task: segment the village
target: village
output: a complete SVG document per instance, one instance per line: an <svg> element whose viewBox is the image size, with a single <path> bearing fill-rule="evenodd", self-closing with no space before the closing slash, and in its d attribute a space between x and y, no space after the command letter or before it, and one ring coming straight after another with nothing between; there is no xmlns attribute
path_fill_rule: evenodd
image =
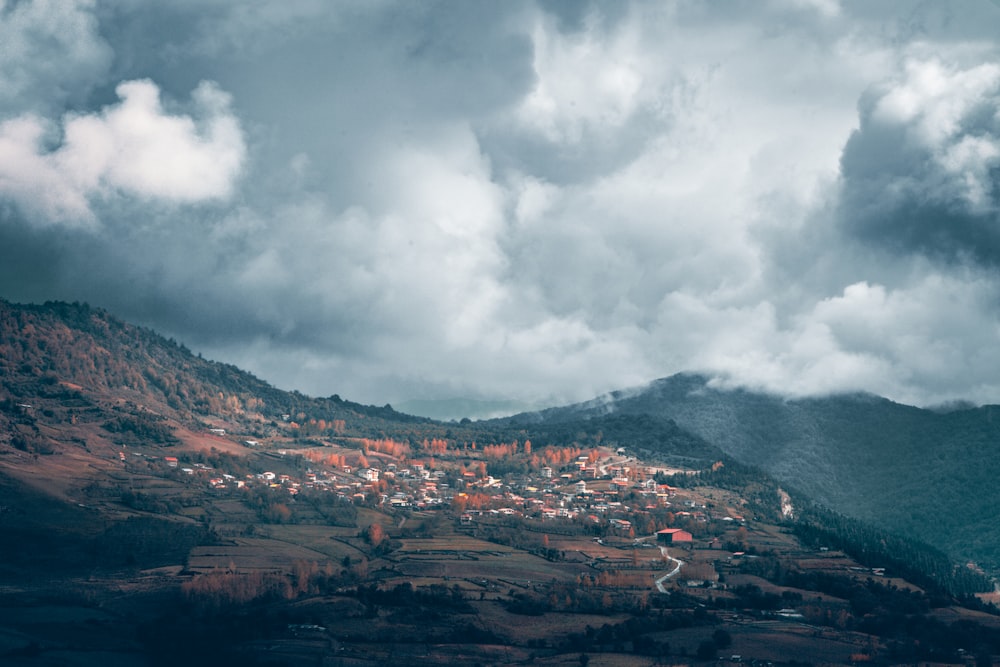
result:
<svg viewBox="0 0 1000 667"><path fill-rule="evenodd" d="M584 655L630 657L637 664L671 656L683 664L734 663L766 665L791 654L821 656L827 664L860 663L901 649L859 631L875 598L888 607L906 602L947 621L949 610L933 612L927 595L880 562L860 563L828 542L797 538L788 517L799 510L796 499L757 477L740 478L737 464L709 460L687 467L659 460L618 440L604 444L517 441L478 443L453 439L378 438L301 432L283 419L272 431L219 422L179 426L175 442L120 436L111 448L93 449L110 475L81 489L79 509L122 515L121 529L149 541L154 521L168 522L172 542L182 527L196 537L134 575L177 591L176 603L204 618L243 606L273 615L266 645L305 664L330 650L349 659L387 661L424 652L432 635L435 654L473 649L493 663L551 658L555 664ZM985 624L991 619L981 611L975 620ZM721 483L726 474L738 484ZM249 642L248 652L264 648Z"/></svg>
<svg viewBox="0 0 1000 667"><path fill-rule="evenodd" d="M830 580L883 594L920 594L901 579L887 575L883 567L862 566L839 550L802 544L775 520L796 510L784 492L774 492L772 516L740 494L702 480L725 466L717 461L698 471L647 461L624 446L533 446L529 441L492 444L353 438L300 438L295 433L250 437L213 426L185 447L132 446L121 450L124 465L164 484L149 491L165 501L179 487L198 503L171 505L166 511L213 527L213 541L191 548L183 566L174 570L188 601L205 610L252 584L258 598L273 589L299 611L279 645L294 655L315 656L317 636L358 657L371 650L366 641L392 633L394 647L422 645L428 622L407 604L430 605L441 618L478 618L485 630L470 631L480 644L517 644L519 655L590 651L652 655L676 654L746 664L768 664L784 654L772 639L804 633L803 641L830 661L866 661L879 649L867 635L852 634L851 602L825 593L808 597L803 590L770 581L793 562L798 583L809 588ZM524 618L541 615L565 625L569 634L559 638L544 625L525 627ZM623 644L610 639L610 623L626 623L635 637Z"/></svg>
<svg viewBox="0 0 1000 667"><path fill-rule="evenodd" d="M500 519L557 523L581 528L599 539L690 547L697 538L708 548L722 549L725 534L747 525L744 516L725 504L708 504L702 496L664 482L672 476L691 475L698 471L642 464L623 448L560 449L533 456L530 442L504 446L505 454L524 463L520 471L491 475L490 449L450 455L443 443L424 444L435 452L426 458L412 457L407 446L384 440L358 442L358 450L339 445L300 447L283 440L280 447L269 446L258 439L230 438L259 456L243 459L260 465L273 461L273 468L242 473L175 456L162 456L161 465L168 471L197 480L218 495L265 491L294 504L299 495L332 494L336 501L403 515L412 511L448 511L462 527L494 523ZM737 550L745 539L744 533L733 533L726 543ZM215 427L208 432L218 439L227 438L225 429ZM133 451L134 456L152 456Z"/></svg>

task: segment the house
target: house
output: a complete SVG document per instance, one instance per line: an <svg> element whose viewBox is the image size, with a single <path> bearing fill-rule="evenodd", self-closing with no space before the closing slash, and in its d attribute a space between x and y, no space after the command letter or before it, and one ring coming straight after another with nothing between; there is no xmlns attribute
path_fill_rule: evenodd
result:
<svg viewBox="0 0 1000 667"><path fill-rule="evenodd" d="M632 529L632 525L630 521L622 519L612 518L609 522L610 526L617 529L627 531Z"/></svg>
<svg viewBox="0 0 1000 667"><path fill-rule="evenodd" d="M629 486L629 479L622 477L615 477L611 482L609 486L609 491L618 491L627 489Z"/></svg>
<svg viewBox="0 0 1000 667"><path fill-rule="evenodd" d="M693 540L693 536L690 532L676 528L667 528L657 532L657 541L668 544L691 544Z"/></svg>

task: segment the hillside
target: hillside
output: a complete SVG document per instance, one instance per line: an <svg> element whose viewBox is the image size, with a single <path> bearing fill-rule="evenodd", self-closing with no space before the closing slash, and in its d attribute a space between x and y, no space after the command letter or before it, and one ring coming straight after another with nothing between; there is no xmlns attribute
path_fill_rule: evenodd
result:
<svg viewBox="0 0 1000 667"><path fill-rule="evenodd" d="M792 487L805 490L816 501L835 510L918 539L931 540L954 557L974 560L996 571L1000 569L1000 526L994 518L1000 490L995 481L1000 473L1000 406L961 409L944 413L902 405L873 395L857 394L794 400L743 390L722 390L711 387L705 377L683 374L659 380L642 389L615 392L592 402L512 417L505 424L549 424L615 415L644 415L671 420L742 462L760 467Z"/></svg>
<svg viewBox="0 0 1000 667"><path fill-rule="evenodd" d="M443 423L342 400L284 392L234 367L202 359L178 344L85 305L54 303L29 307L0 302L0 533L0 663L15 665L386 665L508 664L573 665L717 664L718 659L740 654L745 664L964 663L970 655L986 665L1000 652L1000 616L986 602L991 583L983 574L954 564L938 549L824 511L757 468L740 464L676 417L585 406L505 421Z"/></svg>
<svg viewBox="0 0 1000 667"><path fill-rule="evenodd" d="M5 390L14 398L28 400L34 395L49 395L59 391L65 399L69 393L141 402L152 410L189 420L196 415L214 415L245 422L269 422L287 415L293 422L297 415L307 413L330 422L340 419L350 420L356 431L376 434L384 423L425 423L430 420L399 414L387 406L381 408L342 401L336 395L327 399L311 399L295 392L284 392L233 366L195 357L184 347L151 331L122 322L105 312L82 304L52 303L41 305L15 305L0 300L0 366Z"/></svg>

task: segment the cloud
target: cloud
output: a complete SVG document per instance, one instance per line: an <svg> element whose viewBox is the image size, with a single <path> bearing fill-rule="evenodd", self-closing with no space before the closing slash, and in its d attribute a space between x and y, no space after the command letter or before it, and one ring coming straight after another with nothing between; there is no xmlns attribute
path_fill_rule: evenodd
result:
<svg viewBox="0 0 1000 667"><path fill-rule="evenodd" d="M688 369L712 372L724 382L797 396L861 388L912 401L995 397L997 298L995 214L997 51L992 5L909 2L855 4L823 0L709 3L340 3L299 0L281 5L188 0L155 4L127 0L113 4L22 2L6 7L2 24L19 54L0 65L0 77L24 83L0 91L0 293L7 298L87 300L169 334L210 356L243 365L281 387L378 403L461 395L563 403ZM45 45L59 11L78 37L64 76Z"/></svg>
<svg viewBox="0 0 1000 667"><path fill-rule="evenodd" d="M693 363L716 375L719 386L744 386L796 397L845 391L866 391L917 404L937 403L960 395L979 400L990 400L1000 388L991 370L1000 360L993 343L1000 320L990 305L1000 297L999 287L985 276L961 278L933 273L907 286L895 288L862 282L849 285L839 294L819 301L809 310L783 324L772 307L762 305L749 309L707 311L691 303L673 305L675 317L681 313L697 332L712 332L691 350Z"/></svg>
<svg viewBox="0 0 1000 667"><path fill-rule="evenodd" d="M89 199L120 194L185 203L229 197L243 165L246 150L239 122L229 111L230 98L213 83L203 82L191 93L198 120L188 115L172 115L163 111L158 87L149 80L123 82L115 90L122 102L90 114L67 114L63 121L61 142L53 150L46 150L47 128L43 120L29 114L0 123L0 194L10 198L26 209L40 214L39 223L91 223L95 220Z"/></svg>
<svg viewBox="0 0 1000 667"><path fill-rule="evenodd" d="M535 87L523 100L516 113L520 121L553 143L580 144L585 132L614 130L624 124L635 111L643 82L643 75L632 61L637 52L635 27L619 28L608 36L593 25L582 31L564 34L540 20L532 32L534 48L534 67L537 77ZM591 14L592 20L597 21L597 14Z"/></svg>
<svg viewBox="0 0 1000 667"><path fill-rule="evenodd" d="M98 23L93 14L94 0L39 0L15 2L0 0L0 118L12 111L20 113L27 111L44 114L66 103L80 103L96 82L102 81L111 63L112 53L106 42L100 37Z"/></svg>
<svg viewBox="0 0 1000 667"><path fill-rule="evenodd" d="M859 128L847 143L842 157L843 191L841 198L841 222L848 231L866 241L949 260L969 260L992 266L1000 265L1000 184L996 178L1000 167L1000 65L991 61L967 68L935 59L907 61L901 77L868 93L861 102Z"/></svg>

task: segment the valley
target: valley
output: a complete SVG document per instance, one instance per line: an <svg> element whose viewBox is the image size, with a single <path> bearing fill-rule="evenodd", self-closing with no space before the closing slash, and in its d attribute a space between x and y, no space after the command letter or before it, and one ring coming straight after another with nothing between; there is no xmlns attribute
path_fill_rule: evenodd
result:
<svg viewBox="0 0 1000 667"><path fill-rule="evenodd" d="M200 359L182 347L83 306L56 305L22 308L4 305L0 423L0 660L12 665L383 665L387 664L706 665L990 664L1000 653L1000 623L986 572L952 561L936 548L839 515L670 421L642 415L608 415L550 421L437 422L343 400L281 392L234 368Z"/></svg>

